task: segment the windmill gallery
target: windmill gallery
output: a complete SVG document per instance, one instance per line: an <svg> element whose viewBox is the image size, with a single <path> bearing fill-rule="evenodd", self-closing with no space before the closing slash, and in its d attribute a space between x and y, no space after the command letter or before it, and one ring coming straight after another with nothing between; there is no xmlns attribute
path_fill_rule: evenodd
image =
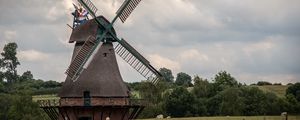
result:
<svg viewBox="0 0 300 120"><path fill-rule="evenodd" d="M75 43L71 63L66 71L67 77L58 95L60 97L59 101L43 100L38 101L40 105L52 120L124 120L135 119L143 109L145 106L141 100L131 99L130 96L130 91L123 81L117 64L115 53L116 53L132 67L149 81L155 84L161 79L161 75L145 58L123 39L119 39L113 26L118 18L124 23L131 13L139 3L142 0L125 0L124 2L117 12L113 20L110 23L105 17L96 15L97 9L93 3L89 0L78 0L80 7L74 6L79 12L74 11L74 21L73 26L69 26L73 30L68 43ZM83 18L78 21L78 15L85 10L85 18L89 13L92 17L92 19L82 22ZM113 46L113 42L117 43L115 47Z"/></svg>

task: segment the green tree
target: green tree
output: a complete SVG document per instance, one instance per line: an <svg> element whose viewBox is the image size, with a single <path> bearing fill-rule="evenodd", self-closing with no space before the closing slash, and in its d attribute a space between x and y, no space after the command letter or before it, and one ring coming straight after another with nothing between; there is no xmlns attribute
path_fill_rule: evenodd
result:
<svg viewBox="0 0 300 120"><path fill-rule="evenodd" d="M195 114L195 110L193 105L194 105L196 100L194 96L190 93L188 92L186 88L182 87L177 87L179 88L175 88L170 95L166 98L165 105L167 114L175 117L179 117L190 116L191 114Z"/></svg>
<svg viewBox="0 0 300 120"><path fill-rule="evenodd" d="M300 82L296 83L288 87L286 91L286 95L291 94L291 95L295 96L295 97L300 103L300 83L298 83Z"/></svg>
<svg viewBox="0 0 300 120"><path fill-rule="evenodd" d="M229 88L227 89L226 89L220 93L222 97L222 100L220 108L221 111L220 111L222 115L241 115L245 105L244 104L244 100L241 96L242 93L240 89L238 88Z"/></svg>
<svg viewBox="0 0 300 120"><path fill-rule="evenodd" d="M207 80L207 79L200 78L199 76L195 76L193 82L194 80L194 87L192 91L193 94L198 98L208 98L211 94L212 96L212 84L210 84Z"/></svg>
<svg viewBox="0 0 300 120"><path fill-rule="evenodd" d="M26 81L33 80L33 73L32 75L31 71L27 71L25 72L20 76L19 81L21 82Z"/></svg>
<svg viewBox="0 0 300 120"><path fill-rule="evenodd" d="M0 93L4 92L5 91L5 87L3 83L1 81L0 84Z"/></svg>
<svg viewBox="0 0 300 120"><path fill-rule="evenodd" d="M268 85L272 85L272 83L265 81L261 81L257 82L258 87L259 86Z"/></svg>
<svg viewBox="0 0 300 120"><path fill-rule="evenodd" d="M192 82L191 76L185 73L181 72L179 74L178 72L175 83L176 84L180 86L184 86L187 87L192 86L191 80Z"/></svg>
<svg viewBox="0 0 300 120"><path fill-rule="evenodd" d="M145 99L147 103L147 107L144 109L140 115L141 118L152 118L159 114L165 114L163 105L164 106L163 102L164 100L164 94L167 88L167 83L165 82L159 82L155 85L149 82L140 82L139 84L135 86L135 91L136 89L141 97L141 98Z"/></svg>
<svg viewBox="0 0 300 120"><path fill-rule="evenodd" d="M135 82L129 83L125 82L131 91L138 91L138 88L141 82Z"/></svg>
<svg viewBox="0 0 300 120"><path fill-rule="evenodd" d="M256 87L244 87L240 90L242 90L242 96L244 99L244 105L245 105L243 110L243 114L246 115L262 115L266 113L265 107L264 106L266 97L263 91Z"/></svg>
<svg viewBox="0 0 300 120"><path fill-rule="evenodd" d="M1 59L0 57L0 83L1 83L5 82L3 81L4 79L4 73L2 72L2 68L3 70L1 63L2 65Z"/></svg>
<svg viewBox="0 0 300 120"><path fill-rule="evenodd" d="M174 77L171 70L166 68L160 68L159 71L162 75L164 79L166 82L169 82L173 83L174 81Z"/></svg>
<svg viewBox="0 0 300 120"><path fill-rule="evenodd" d="M264 105L263 105L267 115L277 115L281 113L282 111L281 107L280 109L279 99L274 93L268 92L264 94L266 95L265 96L266 98L264 102Z"/></svg>
<svg viewBox="0 0 300 120"><path fill-rule="evenodd" d="M290 94L288 94L287 96L286 94L286 99L288 103L288 109L289 107L288 112L293 113L299 114L300 108L300 104L297 100L294 95Z"/></svg>
<svg viewBox="0 0 300 120"><path fill-rule="evenodd" d="M219 94L214 95L216 96L210 97L207 101L207 109L208 115L213 116L219 115L221 114L221 110L222 96Z"/></svg>
<svg viewBox="0 0 300 120"><path fill-rule="evenodd" d="M16 58L17 52L17 47L18 47L16 43L9 43L4 46L3 51L1 54L2 57L0 61L1 62L0 67L4 72L2 72L3 76L7 81L8 84L10 85L15 82L16 82L18 77L16 68L17 68L18 64L19 66L20 64L17 57Z"/></svg>
<svg viewBox="0 0 300 120"><path fill-rule="evenodd" d="M46 81L42 83L42 87L47 88L54 88L62 86L61 85L61 83L51 80L47 81Z"/></svg>
<svg viewBox="0 0 300 120"><path fill-rule="evenodd" d="M207 104L206 106L207 102L207 99L205 98L196 98L195 104L193 106L194 108L192 109L194 109L196 113L195 112L196 116L204 116L208 115L207 110Z"/></svg>
<svg viewBox="0 0 300 120"><path fill-rule="evenodd" d="M219 72L219 73L215 75L214 81L218 91L221 91L227 88L232 87L238 87L238 83L235 78L230 75L230 74L225 71L223 71Z"/></svg>
<svg viewBox="0 0 300 120"><path fill-rule="evenodd" d="M4 120L7 120L8 118L8 111L12 103L11 101L12 101L11 95L0 93L0 118Z"/></svg>
<svg viewBox="0 0 300 120"><path fill-rule="evenodd" d="M16 96L13 96L12 103L8 110L8 119L15 120L38 120L45 119L45 117L43 111L39 108L38 104L33 102L31 98L31 96L27 95L20 95Z"/></svg>
<svg viewBox="0 0 300 120"><path fill-rule="evenodd" d="M144 109L138 117L141 118L154 118L158 115L160 114L164 114L164 112L163 107L158 104L154 105L151 105L144 108Z"/></svg>
<svg viewBox="0 0 300 120"><path fill-rule="evenodd" d="M149 82L141 82L136 88L138 91L141 97L141 98L145 99L151 104L156 104L160 102L161 100L162 102L162 97L163 97L162 95L163 93L166 89L167 88L165 82L158 82L155 86L153 83Z"/></svg>

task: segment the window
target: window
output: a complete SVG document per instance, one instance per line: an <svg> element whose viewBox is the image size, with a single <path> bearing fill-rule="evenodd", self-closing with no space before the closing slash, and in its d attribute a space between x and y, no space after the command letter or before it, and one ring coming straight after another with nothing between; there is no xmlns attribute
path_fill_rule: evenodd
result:
<svg viewBox="0 0 300 120"><path fill-rule="evenodd" d="M90 91L84 91L84 98L90 98Z"/></svg>
<svg viewBox="0 0 300 120"><path fill-rule="evenodd" d="M107 56L108 53L104 53L104 55L103 53L104 57L108 57Z"/></svg>
<svg viewBox="0 0 300 120"><path fill-rule="evenodd" d="M88 91L84 91L83 95L84 99L84 106L90 106L91 105L90 92Z"/></svg>

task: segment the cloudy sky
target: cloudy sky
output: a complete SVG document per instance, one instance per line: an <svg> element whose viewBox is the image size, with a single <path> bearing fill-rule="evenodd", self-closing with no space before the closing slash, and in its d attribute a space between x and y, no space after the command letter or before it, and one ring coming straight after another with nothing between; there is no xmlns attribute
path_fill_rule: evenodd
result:
<svg viewBox="0 0 300 120"><path fill-rule="evenodd" d="M293 82L300 82L300 0L143 0L124 24L119 21L114 25L119 37L123 37L150 61L156 68L165 67L173 71L174 77L179 72L185 72L192 76L197 75L211 80L218 71L225 70L233 75L239 82L248 84L263 80L265 81L286 83ZM72 3L77 1L67 0L0 0L0 49L2 50L5 44L9 42L15 42L19 45L18 52L18 57L21 63L18 69L19 75L27 70L31 70L36 79L63 81L66 76L64 72L69 64L74 44L69 44L68 41L71 31L66 24L72 24ZM105 15L110 21L114 16L116 11L124 0L92 0L98 8L97 15ZM128 82L144 79L128 65L119 58L119 65L124 80Z"/></svg>

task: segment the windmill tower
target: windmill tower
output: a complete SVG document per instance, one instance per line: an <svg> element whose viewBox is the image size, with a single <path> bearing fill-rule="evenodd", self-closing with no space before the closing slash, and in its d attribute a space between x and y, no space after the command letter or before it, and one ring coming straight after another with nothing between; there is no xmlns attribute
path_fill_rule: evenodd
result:
<svg viewBox="0 0 300 120"><path fill-rule="evenodd" d="M147 59L146 59L129 44L123 39L118 38L113 25L119 17L123 24L141 0L125 0L121 7L118 10L114 18L110 23L105 17L96 15L97 9L90 0L77 0L89 13L93 18L85 23L73 29L69 42L71 43L75 43L75 45L71 62L66 72L67 77L58 95L60 98L58 105L51 107L51 103L41 103L45 105L42 107L53 120L57 119L62 120L104 120L108 118L111 120L124 120L135 119L145 106L140 101L136 100L130 99L130 92L123 80L120 74L115 55L116 53L132 67L149 81L150 81L156 84L161 77L161 75L150 63ZM114 48L113 42L117 43Z"/></svg>

